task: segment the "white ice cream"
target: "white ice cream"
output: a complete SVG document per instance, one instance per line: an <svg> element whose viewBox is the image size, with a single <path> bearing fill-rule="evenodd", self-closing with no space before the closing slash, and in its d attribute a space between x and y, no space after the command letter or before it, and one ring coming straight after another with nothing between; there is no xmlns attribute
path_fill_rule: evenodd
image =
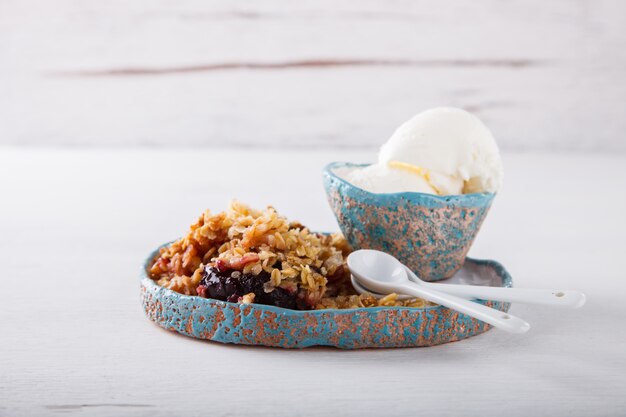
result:
<svg viewBox="0 0 626 417"><path fill-rule="evenodd" d="M378 163L367 167L348 170L336 173L353 184L368 191L376 193L388 193L412 191L443 195L483 192L495 192L500 188L502 180L502 166L498 148L491 132L477 117L463 110L454 108L435 108L419 114L401 125L380 149Z"/></svg>
<svg viewBox="0 0 626 417"><path fill-rule="evenodd" d="M373 164L364 168L356 169L345 169L336 173L360 188L373 192L381 192L394 193L398 192L411 191L435 194L435 191L423 177L402 169L394 169L385 165Z"/></svg>

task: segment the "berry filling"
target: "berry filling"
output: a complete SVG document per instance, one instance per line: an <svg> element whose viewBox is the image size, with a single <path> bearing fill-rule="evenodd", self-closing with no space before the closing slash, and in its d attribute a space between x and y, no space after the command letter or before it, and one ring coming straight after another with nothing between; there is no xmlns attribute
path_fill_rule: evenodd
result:
<svg viewBox="0 0 626 417"><path fill-rule="evenodd" d="M255 303L275 306L292 309L299 309L303 310L313 308L306 301L305 297L299 295L297 291L290 291L286 289L277 287L266 293L265 285L270 279L270 274L264 271L257 275L249 274L245 274L236 270L223 270L213 266L207 266L204 271L203 277L197 289L198 295L223 301L236 302L242 297L247 294L253 293Z"/></svg>

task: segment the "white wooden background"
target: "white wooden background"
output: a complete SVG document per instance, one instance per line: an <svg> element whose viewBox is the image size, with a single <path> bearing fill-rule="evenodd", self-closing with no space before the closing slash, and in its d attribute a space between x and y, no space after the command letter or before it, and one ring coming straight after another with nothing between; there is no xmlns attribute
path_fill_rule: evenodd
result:
<svg viewBox="0 0 626 417"><path fill-rule="evenodd" d="M374 148L387 138L396 125L418 111L441 104L460 106L476 113L489 124L504 149L626 151L626 2L620 0L404 1L340 1L324 0L289 2L269 0L251 2L207 1L0 0L0 145L98 145L263 146L305 148L322 146Z"/></svg>

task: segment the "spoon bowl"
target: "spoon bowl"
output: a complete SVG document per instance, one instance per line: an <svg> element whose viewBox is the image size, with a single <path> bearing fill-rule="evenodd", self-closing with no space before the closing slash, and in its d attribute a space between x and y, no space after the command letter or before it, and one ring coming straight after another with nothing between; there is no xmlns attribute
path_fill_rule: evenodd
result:
<svg viewBox="0 0 626 417"><path fill-rule="evenodd" d="M381 251L367 249L363 249L351 253L348 258L348 262L350 270L363 271L369 271L363 280L367 281L369 276L376 277L374 286L381 285L388 283L399 283L408 281L408 276L405 267L393 256Z"/></svg>

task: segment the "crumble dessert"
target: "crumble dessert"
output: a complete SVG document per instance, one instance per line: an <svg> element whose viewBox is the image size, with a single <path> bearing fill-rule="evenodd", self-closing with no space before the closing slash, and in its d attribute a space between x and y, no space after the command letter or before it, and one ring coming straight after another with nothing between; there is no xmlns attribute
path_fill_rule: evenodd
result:
<svg viewBox="0 0 626 417"><path fill-rule="evenodd" d="M191 227L187 235L161 249L149 268L150 277L162 286L183 294L232 302L264 304L293 309L353 308L379 306L401 306L422 307L428 304L422 300L399 301L394 293L379 300L369 295L360 295L351 287L346 259L350 249L343 235L314 233L298 222L291 222L279 215L273 207L268 207L264 210L255 210L234 200L227 211L212 215L207 209Z"/></svg>

